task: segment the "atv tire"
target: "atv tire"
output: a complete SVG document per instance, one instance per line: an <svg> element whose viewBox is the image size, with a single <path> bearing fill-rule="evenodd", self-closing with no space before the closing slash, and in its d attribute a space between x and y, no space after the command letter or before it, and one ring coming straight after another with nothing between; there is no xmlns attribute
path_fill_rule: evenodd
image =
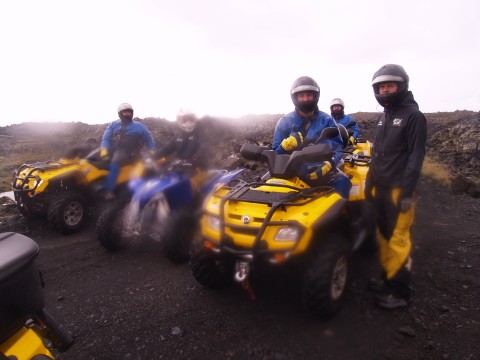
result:
<svg viewBox="0 0 480 360"><path fill-rule="evenodd" d="M172 213L168 202L163 193L158 193L151 199L147 203L141 211L141 216L140 220L141 226L141 232L149 239L153 241L162 242L164 239L166 230L171 222L170 219Z"/></svg>
<svg viewBox="0 0 480 360"><path fill-rule="evenodd" d="M29 220L35 220L41 217L41 213L37 212L30 211L25 205L21 205L17 204L17 208L21 215L23 216Z"/></svg>
<svg viewBox="0 0 480 360"><path fill-rule="evenodd" d="M125 204L115 203L110 204L103 209L97 221L96 228L97 239L103 247L110 251L117 251L123 249L125 246L122 236L122 228L124 208Z"/></svg>
<svg viewBox="0 0 480 360"><path fill-rule="evenodd" d="M304 276L302 288L303 301L307 309L317 316L323 318L329 318L338 310L343 300L349 275L349 264L350 246L348 241L342 234L334 233L327 238L323 240L324 242L317 250Z"/></svg>
<svg viewBox="0 0 480 360"><path fill-rule="evenodd" d="M218 289L223 288L233 282L233 278L234 266L225 261L216 258L214 254L205 249L200 249L192 253L190 263L192 272L196 280L203 286L208 289Z"/></svg>
<svg viewBox="0 0 480 360"><path fill-rule="evenodd" d="M53 197L48 209L48 222L53 229L62 234L69 234L77 232L81 229L87 217L87 203L84 197L79 193L71 193L67 194L60 194Z"/></svg>
<svg viewBox="0 0 480 360"><path fill-rule="evenodd" d="M191 209L182 209L170 215L173 217L169 220L170 225L165 230L163 251L166 257L172 262L177 264L187 262L189 259L192 245L197 226L197 220Z"/></svg>

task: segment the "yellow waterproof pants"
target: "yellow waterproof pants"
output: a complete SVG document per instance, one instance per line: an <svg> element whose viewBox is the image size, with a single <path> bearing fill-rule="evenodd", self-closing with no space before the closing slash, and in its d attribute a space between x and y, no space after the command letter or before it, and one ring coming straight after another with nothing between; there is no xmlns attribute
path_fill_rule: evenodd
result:
<svg viewBox="0 0 480 360"><path fill-rule="evenodd" d="M377 237L379 244L380 263L385 273L387 280L390 280L405 266L409 271L411 266L410 254L412 249L410 230L414 220L414 204L407 212L402 212L398 210L400 188L394 188L387 191L378 189L375 189L375 205L377 213Z"/></svg>

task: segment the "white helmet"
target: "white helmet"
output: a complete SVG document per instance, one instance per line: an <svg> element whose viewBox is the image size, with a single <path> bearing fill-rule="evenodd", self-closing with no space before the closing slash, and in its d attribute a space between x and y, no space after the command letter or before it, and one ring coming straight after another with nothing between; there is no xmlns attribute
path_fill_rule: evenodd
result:
<svg viewBox="0 0 480 360"><path fill-rule="evenodd" d="M340 98L336 98L332 100L330 104L330 108L335 105L339 105L342 106L343 109L345 106L344 102Z"/></svg>
<svg viewBox="0 0 480 360"><path fill-rule="evenodd" d="M187 133L192 133L195 128L197 124L198 120L197 116L192 112L190 111L181 110L177 115L176 120L177 124L181 130Z"/></svg>
<svg viewBox="0 0 480 360"><path fill-rule="evenodd" d="M133 108L130 104L126 103L123 103L118 106L117 111L119 117L122 122L125 123L131 122L133 119ZM131 112L131 114L127 114L127 115L122 114L122 110L123 112L125 110L130 110Z"/></svg>
<svg viewBox="0 0 480 360"><path fill-rule="evenodd" d="M124 110L131 110L133 113L133 107L128 103L123 103L119 105L117 109L117 113L119 113Z"/></svg>

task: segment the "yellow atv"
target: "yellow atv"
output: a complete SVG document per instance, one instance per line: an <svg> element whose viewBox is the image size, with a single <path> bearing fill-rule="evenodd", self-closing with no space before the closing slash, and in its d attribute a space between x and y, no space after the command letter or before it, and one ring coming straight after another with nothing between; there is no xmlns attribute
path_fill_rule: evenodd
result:
<svg viewBox="0 0 480 360"><path fill-rule="evenodd" d="M358 157L351 156L344 166L344 170L354 183L349 200L344 199L330 186L310 187L296 175L303 163L329 161L333 154L329 146L324 144L311 145L289 155L279 154L267 147L247 143L242 146L241 153L243 157L268 163L269 180L253 181L235 180L221 186L205 201L201 221L201 230L196 239L191 261L192 272L198 282L208 288L220 288L234 281L240 283L252 296L253 290L249 280L251 273L265 264L277 267L291 265L299 267L302 284L302 297L307 308L315 315L326 317L333 315L340 305L345 293L349 271L349 259L351 254L374 236L373 228L364 207L363 186L369 160L366 156L357 163Z"/></svg>
<svg viewBox="0 0 480 360"><path fill-rule="evenodd" d="M47 216L49 224L57 231L64 234L76 232L80 230L86 219L90 208L97 200L99 191L103 189L109 166L108 162L100 161L98 150L92 152L84 158L62 158L57 161L49 161L23 164L13 172L12 187L17 206L21 213L28 218L33 218L39 215ZM117 182L117 186L124 185L129 180L142 175L144 167L140 160L129 165L122 167Z"/></svg>
<svg viewBox="0 0 480 360"><path fill-rule="evenodd" d="M371 156L373 149L373 145L371 142L360 136L352 143L350 140L354 133L352 127L352 126L356 125L356 121L349 121L345 126L338 124L339 131L345 148L345 153L360 154L360 155Z"/></svg>
<svg viewBox="0 0 480 360"><path fill-rule="evenodd" d="M35 259L39 251L39 246L31 239L18 233L8 232L0 234L0 359L7 359L28 360L35 359L39 360L54 359L51 350L44 344L43 340L48 340L58 351L65 351L73 344L74 340L72 334L54 319L44 307L44 297L42 291L42 282L35 264Z"/></svg>

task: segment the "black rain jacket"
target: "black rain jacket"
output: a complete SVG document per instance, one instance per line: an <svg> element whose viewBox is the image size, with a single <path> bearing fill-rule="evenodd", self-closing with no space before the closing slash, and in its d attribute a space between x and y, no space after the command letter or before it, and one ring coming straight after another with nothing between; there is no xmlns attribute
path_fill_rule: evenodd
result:
<svg viewBox="0 0 480 360"><path fill-rule="evenodd" d="M180 131L169 141L157 150L154 157L158 159L165 156L169 156L175 154L176 158L190 162L195 166L202 170L206 170L209 166L209 156L210 156L207 145L207 139L202 128L198 124L192 133L188 133Z"/></svg>
<svg viewBox="0 0 480 360"><path fill-rule="evenodd" d="M425 154L425 147L427 134L426 119L415 100L411 91L408 91L405 97L397 104L391 108L385 108L384 112L378 119L374 143L374 148L367 178L367 188L377 186L390 188L397 187L401 189L400 199L407 198L412 196L419 178Z"/></svg>

